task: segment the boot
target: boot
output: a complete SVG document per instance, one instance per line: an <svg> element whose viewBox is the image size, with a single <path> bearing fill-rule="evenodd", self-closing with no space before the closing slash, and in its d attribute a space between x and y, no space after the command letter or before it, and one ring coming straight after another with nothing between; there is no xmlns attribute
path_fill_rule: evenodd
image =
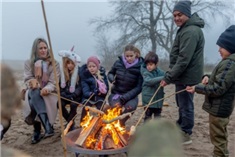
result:
<svg viewBox="0 0 235 157"><path fill-rule="evenodd" d="M33 127L34 125L34 131L32 139L31 144L35 144L39 142L42 138L41 131L41 123L36 121L35 120Z"/></svg>
<svg viewBox="0 0 235 157"><path fill-rule="evenodd" d="M44 138L46 138L54 135L54 131L52 126L49 121L48 117L46 113L43 113L38 115L41 121L44 128L45 132Z"/></svg>

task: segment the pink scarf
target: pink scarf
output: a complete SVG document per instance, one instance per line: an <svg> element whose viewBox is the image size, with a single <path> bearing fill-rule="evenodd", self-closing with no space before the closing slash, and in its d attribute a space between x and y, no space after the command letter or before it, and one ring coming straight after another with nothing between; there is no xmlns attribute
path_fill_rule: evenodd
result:
<svg viewBox="0 0 235 157"><path fill-rule="evenodd" d="M41 60L37 60L34 64L34 73L35 77L38 81L40 83L40 87L42 88L45 87L49 79L48 73L48 69L49 63L48 61Z"/></svg>

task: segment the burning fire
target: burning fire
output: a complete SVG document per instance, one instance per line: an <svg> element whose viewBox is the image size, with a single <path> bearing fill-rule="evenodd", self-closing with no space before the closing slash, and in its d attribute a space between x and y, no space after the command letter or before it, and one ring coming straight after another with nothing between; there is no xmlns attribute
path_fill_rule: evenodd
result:
<svg viewBox="0 0 235 157"><path fill-rule="evenodd" d="M119 116L121 114L122 108L118 107L114 107L116 108L112 108L108 109L106 114L100 115L99 119L99 123L101 123L97 126L99 127L95 126L96 131L98 129L97 133L91 133L86 139L83 145L85 147L91 149L100 150L104 149L104 141L108 138L112 139L114 144L117 145L121 143L120 136L119 134L123 135L124 134L128 134L128 133L125 128L120 125L120 121L118 120L108 123L104 123L104 121L110 121L115 118ZM87 111L87 115L84 117L82 122L81 123L82 128L82 132L91 125L93 117L95 116L90 115L89 111L88 113Z"/></svg>

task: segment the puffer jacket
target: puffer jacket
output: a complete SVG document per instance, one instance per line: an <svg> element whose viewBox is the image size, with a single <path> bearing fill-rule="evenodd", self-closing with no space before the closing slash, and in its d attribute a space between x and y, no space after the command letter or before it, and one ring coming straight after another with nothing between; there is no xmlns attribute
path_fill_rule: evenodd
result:
<svg viewBox="0 0 235 157"><path fill-rule="evenodd" d="M148 71L145 64L144 63L141 67L141 73L143 77L144 83L143 81L142 90L142 102L144 106L147 105L160 85L160 83L164 76L165 72L159 68L156 68L156 69L152 71ZM153 98L152 102L154 102L164 97L164 93L163 88L160 88L158 92L154 98ZM163 100L158 102L157 102L148 107L150 108L161 108L163 105Z"/></svg>
<svg viewBox="0 0 235 157"><path fill-rule="evenodd" d="M93 93L94 95L90 100L94 102L101 101L103 101L108 93L104 94L103 94L99 92L98 85L96 79L94 77L89 71L86 64L84 64L80 69L81 82L83 95L82 101L87 100ZM99 70L100 70L100 74L103 78L104 83L106 84L107 90L107 91L109 90L109 86L107 78L105 71L105 68L101 66Z"/></svg>
<svg viewBox="0 0 235 157"><path fill-rule="evenodd" d="M189 85L201 83L200 82L203 75L204 59L203 51L205 42L203 33L201 29L202 28L203 28L205 23L204 22L196 13L194 13L191 18L189 18L183 26L181 26L177 32L173 46L170 55L170 63L169 68L172 70L167 71L165 76L164 79L168 84L170 83L181 84L187 84Z"/></svg>
<svg viewBox="0 0 235 157"><path fill-rule="evenodd" d="M118 59L113 65L111 69L108 73L108 78L111 83L114 81L111 91L112 94L118 94L122 95L122 97L126 102L134 98L140 94L142 87L143 80L142 76L140 72L140 68L143 62L143 58L139 58L139 59L138 63L132 66L133 67L126 68L123 61L121 56L119 56Z"/></svg>
<svg viewBox="0 0 235 157"><path fill-rule="evenodd" d="M235 102L235 54L232 54L227 58L221 61L215 68L210 76L209 80L207 85L200 84L196 86L195 87L195 91L198 93L205 94L205 101L202 108L207 112L215 116L225 118L229 117L232 113L234 108Z"/></svg>

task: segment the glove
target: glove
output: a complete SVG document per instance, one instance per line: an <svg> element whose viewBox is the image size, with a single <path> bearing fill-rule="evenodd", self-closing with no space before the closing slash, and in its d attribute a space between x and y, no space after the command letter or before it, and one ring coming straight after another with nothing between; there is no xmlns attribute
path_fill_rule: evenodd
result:
<svg viewBox="0 0 235 157"><path fill-rule="evenodd" d="M121 105L125 105L126 101L121 95L120 100Z"/></svg>

